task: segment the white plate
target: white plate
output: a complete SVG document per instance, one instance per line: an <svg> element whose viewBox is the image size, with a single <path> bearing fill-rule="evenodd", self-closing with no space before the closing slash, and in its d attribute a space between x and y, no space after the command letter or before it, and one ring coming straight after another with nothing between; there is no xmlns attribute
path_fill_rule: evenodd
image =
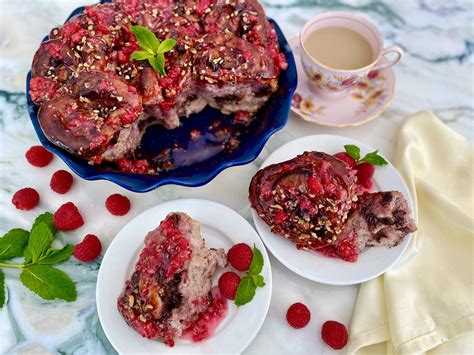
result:
<svg viewBox="0 0 474 355"><path fill-rule="evenodd" d="M265 244L272 254L283 264L298 275L317 282L333 285L349 285L364 282L379 276L386 271L400 258L410 241L408 235L400 245L389 249L385 247L374 247L365 249L359 256L357 262L353 263L334 258L327 257L320 253L308 251L298 250L292 242L278 235L271 232L269 227L252 208L253 217L256 228ZM261 168L294 158L305 151L319 151L334 154L344 150L343 145L348 144L354 144L361 148L361 155L376 150L365 144L349 138L335 135L311 135L294 140L284 145L275 151L264 161ZM373 180L374 184L373 191L383 191L394 190L402 192L408 202L413 215L413 204L408 190L402 178L394 167L390 163L388 166L376 168Z"/></svg>
<svg viewBox="0 0 474 355"><path fill-rule="evenodd" d="M96 293L99 318L107 338L119 353L160 353L165 354L182 353L213 353L217 352L240 353L249 345L263 324L270 304L272 283L270 262L264 246L256 232L246 220L233 210L225 206L211 201L195 199L183 199L163 203L143 212L127 224L117 235L109 247L103 259L98 277ZM173 347L169 347L160 342L143 338L127 324L118 311L116 305L117 299L126 281L131 275L143 245L146 234L157 227L169 212L185 212L191 217L201 223L201 233L205 240L207 247L223 248L227 251L234 244L244 242L252 246L255 244L262 252L264 259L264 267L262 272L267 286L258 289L254 299L249 303L238 308L229 300L229 312L212 337L204 342L199 343L178 339ZM217 284L218 277L225 270L221 269L214 278L214 284Z"/></svg>

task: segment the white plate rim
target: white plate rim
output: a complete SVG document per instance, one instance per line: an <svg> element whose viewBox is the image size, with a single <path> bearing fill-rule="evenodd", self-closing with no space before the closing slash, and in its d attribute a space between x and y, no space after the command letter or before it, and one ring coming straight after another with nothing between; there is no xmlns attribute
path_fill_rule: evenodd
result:
<svg viewBox="0 0 474 355"><path fill-rule="evenodd" d="M126 324L116 309L116 295L112 302L108 299L103 299L102 289L105 284L108 263L111 256L117 249L121 240L125 238L122 233L139 221L145 216L153 211L166 210L165 215L170 212L177 211L187 213L193 218L200 221L189 213L186 206L199 205L202 210L208 212L212 209L217 210L224 214L233 216L247 232L249 236L263 254L264 260L264 267L261 274L265 277L265 287L257 289L264 304L257 304L256 299L244 306L247 310L253 308L252 312L260 313L257 321L250 325L240 322L248 331L247 339L236 339L232 334L233 344L226 343L226 353L241 353L246 349L257 335L265 320L270 306L272 290L272 276L270 260L264 244L252 225L236 211L226 206L216 202L204 199L178 199L164 202L154 206L142 212L126 224L117 234L108 248L103 258L97 279L96 292L96 302L99 319L105 335L116 351L120 353L130 353L134 351L124 350L119 346L109 325L104 310L107 304L112 303L115 310L123 322L130 330L131 334L138 334ZM202 344L209 348L209 343L222 336L221 332L202 343L190 344L184 348L177 345L171 348L158 341L146 340L156 345L156 352L163 353L203 353L198 349ZM145 236L138 238L141 250ZM119 281L123 288L125 279ZM219 223L220 218L215 218L215 222ZM160 219L155 227L163 220ZM229 301L229 308L233 305ZM130 263L135 264L136 260Z"/></svg>
<svg viewBox="0 0 474 355"><path fill-rule="evenodd" d="M282 257L281 253L272 241L272 238L280 238L287 242L287 247L291 247L295 248L293 243L271 232L267 224L261 219L252 207L252 215L255 226L259 234L265 245L274 257L282 263L286 267L295 273L305 278L319 283L338 286L359 284L373 279L381 275L387 271L399 261L409 244L413 233L405 237L403 242L396 247L390 249L386 248L385 249L397 252L396 257L384 267L368 276L356 278L347 281L321 277L302 269L298 268L292 260L288 260ZM342 142L340 151L343 151L343 144L356 144L361 150L362 154L376 150L368 145L355 139L339 135L325 134L318 134L300 137L288 142L277 149L269 155L261 165L260 169L277 162L281 162L292 158L280 158L280 156L285 154L284 151L295 145L299 145L303 146L311 140L336 140ZM411 217L414 218L414 204L409 190L403 178L398 171L389 160L385 158L389 163L385 168L390 169L390 173L394 174L401 187L401 191L406 198L410 207ZM352 264L336 259L326 257L313 251L314 257L321 258L329 262L341 262L347 265ZM303 148L296 154L301 154L305 151L317 150L322 151L326 151L323 149ZM358 263L363 257L364 253L359 255ZM297 251L303 253L311 253L304 251ZM327 152L333 154L338 152Z"/></svg>

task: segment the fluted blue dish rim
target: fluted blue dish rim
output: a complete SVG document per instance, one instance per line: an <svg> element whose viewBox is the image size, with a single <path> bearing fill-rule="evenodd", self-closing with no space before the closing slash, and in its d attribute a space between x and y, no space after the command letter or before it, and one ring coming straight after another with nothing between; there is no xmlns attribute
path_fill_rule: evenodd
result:
<svg viewBox="0 0 474 355"><path fill-rule="evenodd" d="M257 158L268 140L272 135L283 128L287 122L289 116L292 97L297 86L297 78L295 60L291 48L275 20L269 19L274 26L277 33L281 52L285 55L289 67L281 73L279 81L279 91L285 90L278 95L278 101L273 97L275 101L272 110L267 110L266 115L270 117L266 128L250 139L241 142L239 146L232 154L232 158L215 165L200 163L199 173L191 166L172 170L154 175L148 174L133 174L110 170L102 170L99 166L91 165L85 160L73 155L50 142L46 137L40 126L37 114L38 108L33 102L29 93L31 76L31 70L27 73L26 82L27 110L36 133L42 145L47 149L60 157L75 174L87 180L107 180L133 192L147 192L164 185L172 184L190 187L198 187L206 184L216 177L222 171L230 167L248 164ZM79 7L72 12L68 19L82 12L85 7ZM259 120L264 107L257 114L255 119ZM48 40L47 35L42 41ZM187 169L190 174L185 174ZM272 95L277 96L278 92Z"/></svg>

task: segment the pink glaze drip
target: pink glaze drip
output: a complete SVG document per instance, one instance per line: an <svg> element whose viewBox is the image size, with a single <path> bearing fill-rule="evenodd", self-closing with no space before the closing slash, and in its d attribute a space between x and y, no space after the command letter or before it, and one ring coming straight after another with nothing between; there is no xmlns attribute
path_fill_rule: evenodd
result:
<svg viewBox="0 0 474 355"><path fill-rule="evenodd" d="M226 316L228 312L228 308L227 299L221 295L217 286L212 288L212 292L213 299L209 306L206 310L199 314L198 318L183 332L182 339L186 339L195 342L200 342L212 337L216 329Z"/></svg>

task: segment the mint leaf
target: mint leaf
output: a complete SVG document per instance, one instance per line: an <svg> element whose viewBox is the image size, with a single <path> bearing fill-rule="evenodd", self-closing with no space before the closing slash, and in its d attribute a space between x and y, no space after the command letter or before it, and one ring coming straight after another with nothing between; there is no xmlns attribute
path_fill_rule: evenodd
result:
<svg viewBox="0 0 474 355"><path fill-rule="evenodd" d="M164 68L165 59L163 54L158 54L157 56L149 58L148 61L152 67L156 72L160 73L161 76L165 76L166 74L166 72Z"/></svg>
<svg viewBox="0 0 474 355"><path fill-rule="evenodd" d="M355 145L348 144L350 145L344 145L345 150L347 154L357 162L360 158L360 148Z"/></svg>
<svg viewBox="0 0 474 355"><path fill-rule="evenodd" d="M166 39L162 42L160 44L156 52L157 53L164 53L169 51L176 45L176 41L173 39L169 38L167 39Z"/></svg>
<svg viewBox="0 0 474 355"><path fill-rule="evenodd" d="M58 231L54 225L53 220L53 214L49 212L45 212L37 217L34 222L31 229L32 231L39 223L43 222L46 223L50 230L53 235Z"/></svg>
<svg viewBox="0 0 474 355"><path fill-rule="evenodd" d="M364 158L360 160L363 162L366 162L372 164L372 165L381 166L387 165L388 163L382 156L378 154L378 150L375 151L367 154L366 154Z"/></svg>
<svg viewBox="0 0 474 355"><path fill-rule="evenodd" d="M256 275L260 274L263 268L264 261L263 256L259 249L254 244L253 251L253 256L252 261L249 268L249 274Z"/></svg>
<svg viewBox="0 0 474 355"><path fill-rule="evenodd" d="M29 232L25 230L19 228L15 228L6 233L0 240L0 260L7 260L11 259L15 257L23 256L23 254L25 247L28 242Z"/></svg>
<svg viewBox="0 0 474 355"><path fill-rule="evenodd" d="M23 268L23 269L20 275L20 279L24 286L41 297L46 300L60 299L71 302L76 300L77 296L76 286L66 273L60 270L54 268L48 265L34 265Z"/></svg>
<svg viewBox="0 0 474 355"><path fill-rule="evenodd" d="M50 230L46 223L41 222L32 229L29 240L28 245L28 253L31 253L31 261L34 262L38 261L47 251L50 247L53 239L53 235Z"/></svg>
<svg viewBox="0 0 474 355"><path fill-rule="evenodd" d="M74 246L70 244L67 245L61 249L50 249L46 252L45 256L37 261L37 264L46 265L50 265L59 263L66 260L73 254Z"/></svg>
<svg viewBox="0 0 474 355"><path fill-rule="evenodd" d="M28 247L27 245L26 248L24 250L24 264L28 264L31 263L32 259L32 254L29 248Z"/></svg>
<svg viewBox="0 0 474 355"><path fill-rule="evenodd" d="M257 287L253 280L251 276L246 276L241 279L241 280L236 294L234 303L238 306L244 305L245 304L251 301L255 295L256 289Z"/></svg>
<svg viewBox="0 0 474 355"><path fill-rule="evenodd" d="M5 303L5 280L3 271L0 268L0 309L3 308L3 307Z"/></svg>
<svg viewBox="0 0 474 355"><path fill-rule="evenodd" d="M143 50L151 54L155 54L159 47L160 43L158 39L156 38L155 34L145 27L138 25L130 27L130 31L135 34L138 43Z"/></svg>
<svg viewBox="0 0 474 355"><path fill-rule="evenodd" d="M264 277L261 275L251 275L252 278L255 285L259 287L263 287L265 286Z"/></svg>
<svg viewBox="0 0 474 355"><path fill-rule="evenodd" d="M147 52L143 51L136 51L138 52L134 52L129 59L138 61L141 60L145 60L154 57L154 54L151 54Z"/></svg>

